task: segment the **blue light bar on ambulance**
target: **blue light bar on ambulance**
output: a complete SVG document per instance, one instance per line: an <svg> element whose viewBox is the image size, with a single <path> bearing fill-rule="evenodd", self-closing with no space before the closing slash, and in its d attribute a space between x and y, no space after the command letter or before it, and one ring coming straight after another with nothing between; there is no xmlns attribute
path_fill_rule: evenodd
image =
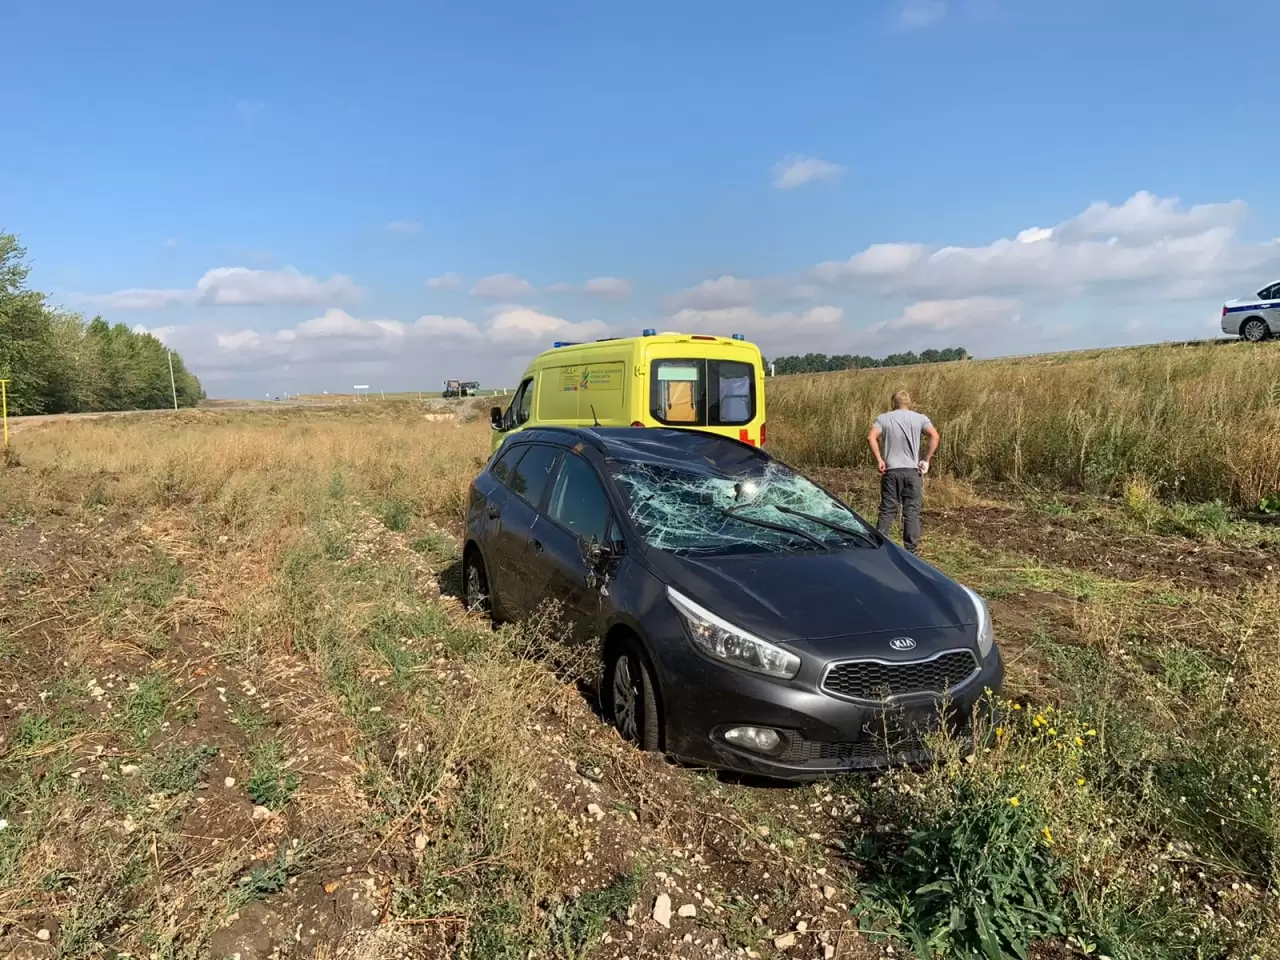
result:
<svg viewBox="0 0 1280 960"><path fill-rule="evenodd" d="M642 336L648 337L656 335L656 329L652 328L645 328L642 332Z"/></svg>
<svg viewBox="0 0 1280 960"><path fill-rule="evenodd" d="M745 341L745 336L740 333L734 333L731 335L733 340L741 341Z"/></svg>
<svg viewBox="0 0 1280 960"><path fill-rule="evenodd" d="M574 345L577 345L581 342L569 341L557 341L553 343L553 348L557 348Z"/></svg>

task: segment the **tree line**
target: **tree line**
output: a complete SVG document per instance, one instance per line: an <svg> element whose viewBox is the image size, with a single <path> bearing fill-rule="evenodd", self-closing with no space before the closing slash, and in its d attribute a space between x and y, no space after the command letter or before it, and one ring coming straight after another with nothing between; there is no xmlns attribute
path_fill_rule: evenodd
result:
<svg viewBox="0 0 1280 960"><path fill-rule="evenodd" d="M158 408L172 406L175 388L179 406L195 406L205 395L198 379L189 372L176 352L172 356L173 388L170 379L169 354L163 344L151 334L135 332L122 324L110 325L99 316L87 321L83 316L50 306L45 295L26 286L29 272L25 250L13 234L0 233L0 379L8 379L8 410L12 415Z"/></svg>
<svg viewBox="0 0 1280 960"><path fill-rule="evenodd" d="M960 347L951 347L940 350L930 349L918 353L910 352L891 354L883 358L853 355L829 355L818 353L811 353L801 356L785 356L777 358L773 361L777 375L789 374L827 372L854 369L891 367L955 361L967 359L969 355L965 349Z"/></svg>

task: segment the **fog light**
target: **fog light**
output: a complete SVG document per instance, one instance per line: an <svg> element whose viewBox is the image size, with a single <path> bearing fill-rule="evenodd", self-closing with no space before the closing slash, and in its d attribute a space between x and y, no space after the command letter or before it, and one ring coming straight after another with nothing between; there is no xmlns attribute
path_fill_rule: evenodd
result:
<svg viewBox="0 0 1280 960"><path fill-rule="evenodd" d="M781 738L778 732L772 729L749 726L730 728L724 735L726 741L751 750L764 753L770 753L777 749L781 742Z"/></svg>

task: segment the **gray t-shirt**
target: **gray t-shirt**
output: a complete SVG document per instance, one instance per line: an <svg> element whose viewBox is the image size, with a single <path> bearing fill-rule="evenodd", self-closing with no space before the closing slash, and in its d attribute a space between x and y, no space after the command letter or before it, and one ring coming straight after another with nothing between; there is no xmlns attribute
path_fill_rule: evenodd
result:
<svg viewBox="0 0 1280 960"><path fill-rule="evenodd" d="M898 409L880 415L874 422L881 431L880 443L883 456L888 469L916 468L921 460L920 448L922 432L932 426L930 419L923 414L907 409Z"/></svg>

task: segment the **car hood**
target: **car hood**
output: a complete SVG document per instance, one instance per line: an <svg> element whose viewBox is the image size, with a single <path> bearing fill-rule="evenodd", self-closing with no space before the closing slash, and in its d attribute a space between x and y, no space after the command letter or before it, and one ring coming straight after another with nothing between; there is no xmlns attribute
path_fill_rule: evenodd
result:
<svg viewBox="0 0 1280 960"><path fill-rule="evenodd" d="M709 557L660 553L652 558L662 578L677 591L744 630L776 642L846 638L877 633L939 631L977 623L976 613L965 589L938 570L891 544L875 549L859 548L820 553L756 554Z"/></svg>

